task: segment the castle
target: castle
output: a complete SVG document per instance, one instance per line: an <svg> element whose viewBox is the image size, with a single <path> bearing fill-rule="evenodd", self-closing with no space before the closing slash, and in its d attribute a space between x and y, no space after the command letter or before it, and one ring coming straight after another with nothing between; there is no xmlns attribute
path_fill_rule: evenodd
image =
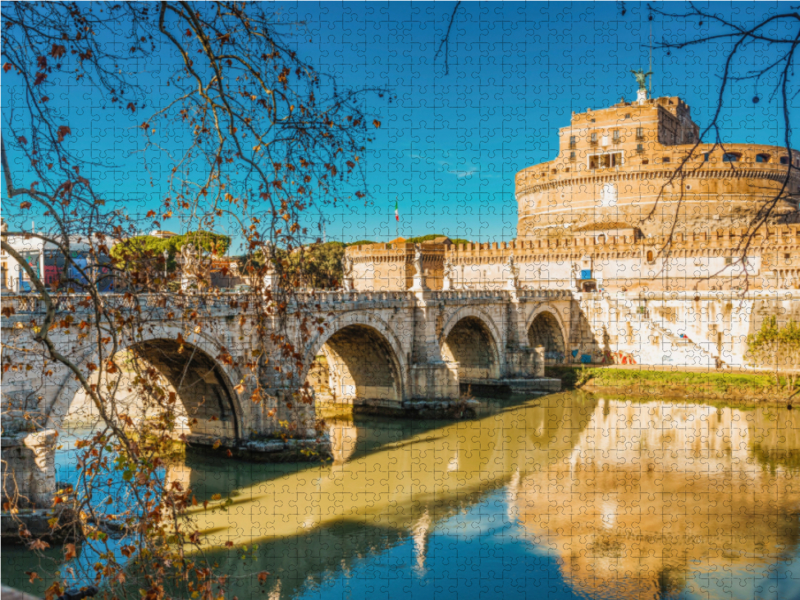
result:
<svg viewBox="0 0 800 600"><path fill-rule="evenodd" d="M700 144L698 125L691 120L690 107L678 97L649 98L641 87L636 101L573 114L570 125L559 130L559 154L552 160L517 172L518 237L512 242L454 245L446 237L416 246L399 239L389 243L348 247L350 286L364 291L539 288L584 291L691 291L796 288L800 279L800 153L782 147L748 144Z"/></svg>

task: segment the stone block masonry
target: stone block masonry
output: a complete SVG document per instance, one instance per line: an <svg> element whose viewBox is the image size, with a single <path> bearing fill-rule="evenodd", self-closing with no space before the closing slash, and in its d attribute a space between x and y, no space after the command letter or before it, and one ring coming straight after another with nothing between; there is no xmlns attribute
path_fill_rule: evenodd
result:
<svg viewBox="0 0 800 600"><path fill-rule="evenodd" d="M467 414L471 408L461 405L460 378L495 386L508 379L531 378L542 373L544 362L563 352L572 338L576 301L569 291L502 290L390 292L331 292L299 293L289 308L288 326L280 330L303 357L301 369L275 352L269 365L258 370L258 381L267 393L260 404L250 401L256 380L245 377L244 367L260 347L251 329L240 323L241 310L230 306L231 298L195 296L139 297L140 304L146 308L142 334L122 352L159 372L167 388L175 392L181 431L192 445L221 445L247 457L263 448L265 456L295 451L272 442L283 430L281 423L290 424L293 437L324 455L316 430L317 400L310 405L298 401L298 391L308 381L315 390L326 388L324 401L375 408L383 406L409 416L428 414ZM2 323L3 359L32 368L9 370L3 377L2 406L4 415L23 414L41 430L12 433L3 438L4 484L11 500L46 507L55 489L52 439L80 402L80 387L68 368L56 363L38 364L33 337L34 325L44 317L44 307L31 296L4 297L4 305L15 310ZM52 333L58 348L89 373L88 364L96 361L94 344L73 329L60 328ZM304 339L292 314L299 310L316 312L322 327ZM190 304L203 314L199 326L174 319ZM135 396L125 396L125 411L146 419L147 410L129 406ZM103 301L124 304L125 297L107 294ZM219 361L224 349L233 360ZM72 302L79 312L72 317L82 319L80 304Z"/></svg>

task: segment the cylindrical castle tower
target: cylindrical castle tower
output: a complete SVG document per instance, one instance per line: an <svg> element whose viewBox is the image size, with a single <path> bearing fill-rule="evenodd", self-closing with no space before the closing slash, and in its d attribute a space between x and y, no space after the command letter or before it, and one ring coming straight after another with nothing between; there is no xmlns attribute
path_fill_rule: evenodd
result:
<svg viewBox="0 0 800 600"><path fill-rule="evenodd" d="M516 175L516 196L519 216L518 239L524 240L544 236L589 230L635 228L647 236L664 235L676 231L691 233L729 227L748 226L759 212L771 206L783 188L783 193L770 212L770 222L792 220L797 213L797 200L800 195L800 170L795 170L784 190L784 184L790 160L795 167L800 167L800 153L780 147L748 144L698 144L699 128L691 119L689 107L677 96L618 103L609 108L572 115L571 125L559 130L559 154L554 160L524 169Z"/></svg>

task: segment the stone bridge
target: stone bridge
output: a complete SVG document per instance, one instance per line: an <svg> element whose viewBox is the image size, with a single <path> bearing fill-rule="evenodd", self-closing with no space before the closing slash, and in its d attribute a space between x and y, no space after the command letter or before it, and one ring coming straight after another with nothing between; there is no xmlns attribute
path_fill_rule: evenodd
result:
<svg viewBox="0 0 800 600"><path fill-rule="evenodd" d="M231 307L231 296L138 296L136 312L142 324L123 349L156 368L178 395L190 442L207 443L218 440L228 447L242 447L275 433L281 422L293 424L300 438L313 438L317 401L357 405L370 403L386 407L408 407L418 400L457 399L464 384L502 384L510 380L542 376L545 359L558 360L577 340L580 305L567 290L468 291L300 292L289 309L285 335L302 356L302 368L274 356L253 375L244 365L252 362L253 349L262 348L251 325L241 318L243 309ZM32 329L44 319L44 305L34 296L6 296L2 304L15 310L2 324L3 361L24 366L4 371L2 395L4 426L23 414L34 415L45 429L40 433L5 434L3 449L4 482L7 468L26 473L27 484L18 484L34 502L45 499L54 487L51 444L53 435L81 402L81 386L65 366L40 359L41 348L27 355L33 343ZM92 320L88 308L80 308L78 297L58 297L64 315L72 314L74 326L56 328L51 336L59 350L85 372L98 360L94 336L85 336L76 323ZM292 312L309 306L322 325L303 341ZM308 380L317 398L311 406L290 399ZM261 402L250 401L257 382L269 393ZM103 295L105 303L130 303L123 295ZM187 311L196 313L191 320L182 320ZM220 360L227 352L233 360Z"/></svg>

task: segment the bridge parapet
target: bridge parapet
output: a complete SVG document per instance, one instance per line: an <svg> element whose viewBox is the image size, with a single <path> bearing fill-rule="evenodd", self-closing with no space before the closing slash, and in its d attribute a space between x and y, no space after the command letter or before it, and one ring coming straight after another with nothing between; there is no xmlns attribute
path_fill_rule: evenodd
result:
<svg viewBox="0 0 800 600"><path fill-rule="evenodd" d="M101 294L102 304L106 307L120 310L169 308L174 309L208 309L218 314L241 313L241 306L232 305L236 300L247 301L247 297L238 294L223 293L186 295L180 294ZM417 293L408 291L303 291L293 294L292 306L333 306L340 307L344 304L369 304L383 307L414 302ZM443 301L480 300L504 302L510 300L512 293L506 290L475 289L425 292L428 298ZM3 295L3 306L13 308L12 314L45 314L47 305L44 300L34 294ZM95 311L94 305L84 294L55 294L51 298L55 310L73 313L91 313ZM521 289L516 292L517 299L528 301L566 300L573 297L571 290L533 289Z"/></svg>
<svg viewBox="0 0 800 600"><path fill-rule="evenodd" d="M397 305L397 303L407 303L413 300L413 293L402 291L301 291L294 294L292 300L294 306L333 306L340 307L344 304L358 304L369 303L376 306Z"/></svg>
<svg viewBox="0 0 800 600"><path fill-rule="evenodd" d="M441 301L476 300L505 301L509 301L511 298L510 292L504 290L482 289L476 290L459 290L439 291L431 292L431 297Z"/></svg>
<svg viewBox="0 0 800 600"><path fill-rule="evenodd" d="M529 301L542 300L540 301L559 300L568 300L573 298L574 294L571 290L543 289L522 289L517 292L518 299Z"/></svg>
<svg viewBox="0 0 800 600"><path fill-rule="evenodd" d="M533 301L568 300L572 298L573 293L569 290L537 289L527 289L521 288L514 291L495 289L474 289L439 291L430 292L430 297L439 300L445 301L474 300L483 300L503 302L511 301L515 295L518 300Z"/></svg>
<svg viewBox="0 0 800 600"><path fill-rule="evenodd" d="M122 310L171 308L176 309L202 308L222 312L237 313L241 310L231 306L231 300L236 299L233 294L205 295L155 294L102 294L100 297L103 307ZM13 314L46 314L47 303L35 294L24 294L22 295L3 295L3 306L13 308ZM96 308L93 302L83 294L56 294L50 297L54 308L57 312L82 313L94 313Z"/></svg>

